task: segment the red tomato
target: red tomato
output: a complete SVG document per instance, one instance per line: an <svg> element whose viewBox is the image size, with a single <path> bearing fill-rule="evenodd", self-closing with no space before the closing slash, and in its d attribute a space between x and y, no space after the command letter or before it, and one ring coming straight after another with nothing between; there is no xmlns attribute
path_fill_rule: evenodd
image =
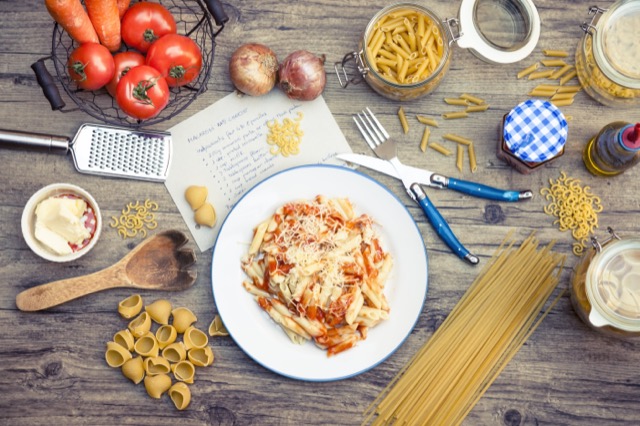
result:
<svg viewBox="0 0 640 426"><path fill-rule="evenodd" d="M115 66L112 54L105 46L97 43L90 42L81 45L70 54L67 65L70 78L77 83L80 88L87 90L98 90L107 84L113 76L115 71Z"/></svg>
<svg viewBox="0 0 640 426"><path fill-rule="evenodd" d="M162 37L154 43L150 47L146 57L146 64L159 70L166 79L169 86L174 87L186 85L195 79L198 75L202 66L202 57L200 49L196 43L190 38L186 36L175 34L169 34Z"/></svg>
<svg viewBox="0 0 640 426"><path fill-rule="evenodd" d="M122 76L126 74L131 69L137 66L145 64L145 58L142 54L132 51L127 51L125 52L121 52L114 55L115 71L112 79L106 86L107 90L112 97L116 98L116 87Z"/></svg>
<svg viewBox="0 0 640 426"><path fill-rule="evenodd" d="M129 70L120 80L116 89L116 100L121 109L128 115L136 119L142 120L152 118L159 114L166 106L169 101L169 88L165 80L157 69L144 65L140 65Z"/></svg>
<svg viewBox="0 0 640 426"><path fill-rule="evenodd" d="M123 41L130 47L137 49L141 52L146 53L152 43L166 34L176 33L177 29L175 20L170 11L160 4L148 2L141 2L134 4L127 9L121 21L121 33Z"/></svg>

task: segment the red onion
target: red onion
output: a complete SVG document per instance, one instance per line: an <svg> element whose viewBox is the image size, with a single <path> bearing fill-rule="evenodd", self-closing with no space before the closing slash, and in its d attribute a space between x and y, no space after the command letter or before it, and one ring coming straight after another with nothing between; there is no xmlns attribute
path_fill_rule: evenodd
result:
<svg viewBox="0 0 640 426"><path fill-rule="evenodd" d="M265 94L272 90L276 81L278 66L276 55L270 48L264 45L255 43L250 43L240 46L233 54L229 63L229 70L231 79L237 90L251 96L260 96Z"/></svg>
<svg viewBox="0 0 640 426"><path fill-rule="evenodd" d="M287 56L280 66L278 74L279 78L279 86L289 98L297 100L312 100L316 98L323 92L326 82L326 76L324 68L325 56L319 57L305 50L298 50Z"/></svg>

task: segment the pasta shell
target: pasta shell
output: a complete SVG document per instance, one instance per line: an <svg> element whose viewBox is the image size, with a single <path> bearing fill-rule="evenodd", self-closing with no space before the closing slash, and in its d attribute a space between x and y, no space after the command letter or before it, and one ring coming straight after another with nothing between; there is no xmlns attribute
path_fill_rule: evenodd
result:
<svg viewBox="0 0 640 426"><path fill-rule="evenodd" d="M214 360L214 355L212 349L208 346L202 348L194 348L189 350L187 354L188 360L197 367L206 367L212 364Z"/></svg>
<svg viewBox="0 0 640 426"><path fill-rule="evenodd" d="M208 331L209 336L228 336L229 334L225 326L224 325L220 316L216 315L210 325Z"/></svg>
<svg viewBox="0 0 640 426"><path fill-rule="evenodd" d="M191 393L189 387L185 383L181 382L177 382L169 389L168 393L171 399L178 410L184 410L189 405L191 397Z"/></svg>
<svg viewBox="0 0 640 426"><path fill-rule="evenodd" d="M118 307L118 311L121 316L129 320L139 314L142 309L143 305L143 300L139 294L135 294L119 302Z"/></svg>
<svg viewBox="0 0 640 426"><path fill-rule="evenodd" d="M185 332L187 328L197 321L197 318L193 312L187 308L183 307L180 307L173 310L172 313L173 319L172 324L175 328L177 332L181 334Z"/></svg>
<svg viewBox="0 0 640 426"><path fill-rule="evenodd" d="M145 376L145 371L143 365L143 361L142 357L134 357L125 362L122 366L121 370L124 376L131 380L134 384L138 384L142 381Z"/></svg>
<svg viewBox="0 0 640 426"><path fill-rule="evenodd" d="M177 332L175 328L171 325L162 325L157 329L156 334L156 338L158 342L159 347L161 350L170 344L174 343L177 338Z"/></svg>
<svg viewBox="0 0 640 426"><path fill-rule="evenodd" d="M206 226L211 228L215 225L216 221L216 213L214 208L212 204L207 202L195 211L194 217L197 224Z"/></svg>
<svg viewBox="0 0 640 426"><path fill-rule="evenodd" d="M147 392L152 398L157 399L161 398L162 394L166 392L171 386L172 382L170 377L166 374L160 374L153 376L146 376L144 379L144 385Z"/></svg>
<svg viewBox="0 0 640 426"><path fill-rule="evenodd" d="M135 352L142 356L147 357L157 357L159 353L159 348L158 343L155 336L152 332L146 332L148 333L141 337L135 342L134 347Z"/></svg>
<svg viewBox="0 0 640 426"><path fill-rule="evenodd" d="M187 188L185 192L185 198L189 204L192 210L196 210L202 206L205 202L208 195L208 191L206 187L193 185Z"/></svg>
<svg viewBox="0 0 640 426"><path fill-rule="evenodd" d="M105 360L109 366L115 368L120 367L127 361L132 358L132 354L126 349L121 345L111 341L106 344Z"/></svg>
<svg viewBox="0 0 640 426"><path fill-rule="evenodd" d="M143 312L139 315L129 323L128 328L132 334L135 338L139 338L149 332L151 328L151 318L147 312Z"/></svg>
<svg viewBox="0 0 640 426"><path fill-rule="evenodd" d="M175 378L180 381L190 384L194 382L195 371L195 367L190 361L181 361L175 364L171 365L171 369L173 373Z"/></svg>
<svg viewBox="0 0 640 426"><path fill-rule="evenodd" d="M126 330L121 330L117 332L114 336L113 341L118 344L122 346L129 351L133 351L134 343L134 337L128 329L124 329Z"/></svg>
<svg viewBox="0 0 640 426"><path fill-rule="evenodd" d="M175 363L185 360L187 355L187 352L183 342L176 342L169 345L162 350L162 356L170 362Z"/></svg>
<svg viewBox="0 0 640 426"><path fill-rule="evenodd" d="M157 356L155 357L149 357L144 360L144 370L146 374L151 376L161 374L167 374L171 372L171 368L168 360L162 357Z"/></svg>
<svg viewBox="0 0 640 426"><path fill-rule="evenodd" d="M172 307L170 302L165 299L160 299L155 301L151 304L146 306L145 310L150 316L152 320L159 324L165 325L169 323L169 319L171 312Z"/></svg>
<svg viewBox="0 0 640 426"><path fill-rule="evenodd" d="M208 336L202 331L198 329L191 325L184 333L183 337L183 341L187 350L194 348L204 348L208 343Z"/></svg>

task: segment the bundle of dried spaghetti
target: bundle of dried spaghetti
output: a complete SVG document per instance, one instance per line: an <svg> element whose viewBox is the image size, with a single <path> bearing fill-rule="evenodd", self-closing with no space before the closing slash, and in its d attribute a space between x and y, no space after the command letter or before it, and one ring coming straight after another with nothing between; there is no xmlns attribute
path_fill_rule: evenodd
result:
<svg viewBox="0 0 640 426"><path fill-rule="evenodd" d="M388 424L459 425L481 397L559 299L560 293L551 304L546 303L557 286L565 256L552 252L552 244L541 248L537 239L532 234L517 248L510 236L506 239L447 318L430 339L381 393L366 411L364 423Z"/></svg>

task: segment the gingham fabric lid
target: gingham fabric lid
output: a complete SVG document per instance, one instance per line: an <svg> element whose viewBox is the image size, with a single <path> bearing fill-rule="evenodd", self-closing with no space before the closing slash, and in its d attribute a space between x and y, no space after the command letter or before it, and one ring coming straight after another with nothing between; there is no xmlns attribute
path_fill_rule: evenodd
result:
<svg viewBox="0 0 640 426"><path fill-rule="evenodd" d="M504 139L509 150L517 157L524 161L537 163L545 161L557 155L564 147L568 133L567 121L561 111L554 105L547 101L537 100L528 100L516 106L506 117L503 132Z"/></svg>

